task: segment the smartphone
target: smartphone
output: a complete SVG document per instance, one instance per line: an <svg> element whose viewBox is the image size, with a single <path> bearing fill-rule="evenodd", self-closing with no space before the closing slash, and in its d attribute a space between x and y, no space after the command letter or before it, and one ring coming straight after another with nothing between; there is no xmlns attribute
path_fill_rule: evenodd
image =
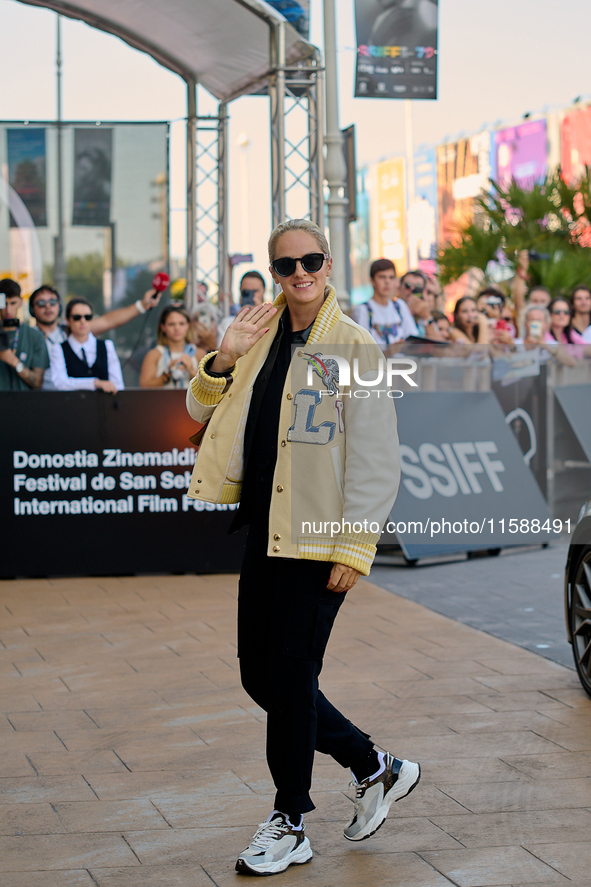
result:
<svg viewBox="0 0 591 887"><path fill-rule="evenodd" d="M543 325L542 321L535 320L530 322L529 326L530 330L530 334L534 339L538 339L542 336Z"/></svg>
<svg viewBox="0 0 591 887"><path fill-rule="evenodd" d="M240 302L242 306L254 306L255 290L253 289L241 289L241 295Z"/></svg>
<svg viewBox="0 0 591 887"><path fill-rule="evenodd" d="M496 330L508 331L510 329L508 321L507 321L503 319L499 319L496 323Z"/></svg>

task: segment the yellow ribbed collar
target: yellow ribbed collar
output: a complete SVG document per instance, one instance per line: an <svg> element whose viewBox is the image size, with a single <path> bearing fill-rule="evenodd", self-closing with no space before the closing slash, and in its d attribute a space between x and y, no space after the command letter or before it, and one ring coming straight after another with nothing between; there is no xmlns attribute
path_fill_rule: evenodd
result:
<svg viewBox="0 0 591 887"><path fill-rule="evenodd" d="M328 291L325 299L317 315L308 339L308 344L313 344L319 342L334 326L342 315L342 312L338 303L334 287L328 286ZM285 295L282 291L277 297L273 303L278 308L283 306L288 303Z"/></svg>

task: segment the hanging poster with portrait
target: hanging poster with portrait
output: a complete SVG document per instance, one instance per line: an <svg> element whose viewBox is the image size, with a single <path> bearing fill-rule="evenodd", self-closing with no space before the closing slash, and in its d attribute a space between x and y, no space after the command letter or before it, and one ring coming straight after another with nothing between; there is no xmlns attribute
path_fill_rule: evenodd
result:
<svg viewBox="0 0 591 887"><path fill-rule="evenodd" d="M46 186L46 128L20 128L6 130L7 144L8 178L10 185L22 200L31 217L34 227L47 227ZM10 227L18 227L11 213L10 220Z"/></svg>
<svg viewBox="0 0 591 887"><path fill-rule="evenodd" d="M109 225L111 212L112 158L112 128L78 128L74 130L74 191L72 225L77 226L90 226L105 227Z"/></svg>
<svg viewBox="0 0 591 887"><path fill-rule="evenodd" d="M355 13L357 41L357 58L355 92L355 97L405 98L412 99L437 99L437 87L438 0L355 0Z"/></svg>
<svg viewBox="0 0 591 887"><path fill-rule="evenodd" d="M514 181L522 188L531 189L535 183L543 179L547 172L548 142L546 121L542 119L524 123L514 127L505 128L494 133L495 163L494 179L504 186Z"/></svg>
<svg viewBox="0 0 591 887"><path fill-rule="evenodd" d="M580 181L585 172L585 166L591 166L591 105L573 110L566 113L561 123L561 168L566 182L570 185Z"/></svg>

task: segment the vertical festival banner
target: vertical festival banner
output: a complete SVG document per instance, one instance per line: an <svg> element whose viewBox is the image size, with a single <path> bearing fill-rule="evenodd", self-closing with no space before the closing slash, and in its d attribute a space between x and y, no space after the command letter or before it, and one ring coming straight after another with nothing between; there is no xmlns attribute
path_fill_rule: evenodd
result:
<svg viewBox="0 0 591 887"><path fill-rule="evenodd" d="M435 273L435 262L437 255L437 166L436 151L434 147L428 147L414 154L414 199L408 211L408 233L409 259L411 267L417 267L426 273L431 274Z"/></svg>
<svg viewBox="0 0 591 887"><path fill-rule="evenodd" d="M6 130L7 140L8 178L11 186L21 199L29 213L33 222L36 227L47 227L46 190L46 129L23 127ZM10 227L17 227L17 223L10 214Z"/></svg>
<svg viewBox="0 0 591 887"><path fill-rule="evenodd" d="M92 226L105 227L109 225L111 212L112 144L112 129L94 127L74 129L74 189L72 225L77 226Z"/></svg>
<svg viewBox="0 0 591 887"><path fill-rule="evenodd" d="M541 119L500 130L494 133L495 170L494 179L502 185L507 185L514 180L519 186L527 189L532 187L534 183L544 178L547 172L548 141L546 121Z"/></svg>
<svg viewBox="0 0 591 887"><path fill-rule="evenodd" d="M439 243L443 246L449 243L457 245L460 241L460 228L474 219L474 201L483 191L488 190L491 171L491 138L489 132L482 132L472 137L460 140L456 143L437 146L437 174Z"/></svg>
<svg viewBox="0 0 591 887"><path fill-rule="evenodd" d="M591 105L586 107L570 111L565 114L561 124L561 167L566 183L571 185L580 180L585 171L585 166L591 166Z"/></svg>
<svg viewBox="0 0 591 887"><path fill-rule="evenodd" d="M375 164L372 168L372 198L371 227L375 234L372 238L372 258L387 258L394 262L398 276L404 273L408 270L405 219L406 194L405 181L405 158L393 158Z"/></svg>
<svg viewBox="0 0 591 887"><path fill-rule="evenodd" d="M438 0L355 0L355 12L357 43L357 58L355 92L355 97L380 97L418 99L437 99Z"/></svg>
<svg viewBox="0 0 591 887"><path fill-rule="evenodd" d="M267 3L284 16L289 23L297 30L299 34L307 40L309 39L309 0L267 0Z"/></svg>

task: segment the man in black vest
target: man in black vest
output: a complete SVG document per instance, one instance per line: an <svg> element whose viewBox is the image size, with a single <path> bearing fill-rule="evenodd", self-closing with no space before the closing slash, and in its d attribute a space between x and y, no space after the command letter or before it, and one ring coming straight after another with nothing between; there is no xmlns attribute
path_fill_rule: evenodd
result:
<svg viewBox="0 0 591 887"><path fill-rule="evenodd" d="M78 389L93 390L98 389L113 394L124 388L121 367L113 343L109 340L97 340L90 330L93 314L92 308L89 303L82 299L71 299L66 308L66 319L70 333L66 341L59 345L52 345L50 356L53 382L57 390L74 390Z"/></svg>

